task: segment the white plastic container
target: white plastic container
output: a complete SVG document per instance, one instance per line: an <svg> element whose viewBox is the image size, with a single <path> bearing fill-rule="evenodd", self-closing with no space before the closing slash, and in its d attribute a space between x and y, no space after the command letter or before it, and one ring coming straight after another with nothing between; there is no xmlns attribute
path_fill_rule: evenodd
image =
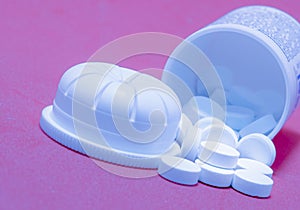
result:
<svg viewBox="0 0 300 210"><path fill-rule="evenodd" d="M60 81L53 104L48 106L43 109L40 123L41 128L51 137L58 142L79 152L86 154L91 157L123 165L146 168L157 168L160 156L169 153L180 153L179 147L175 141L177 130L181 116L181 106L179 100L176 95L169 87L159 80L151 76L111 64L96 62L88 62L73 66L69 70L65 72Z"/></svg>
<svg viewBox="0 0 300 210"><path fill-rule="evenodd" d="M206 73L209 65L205 64L206 68L193 69L189 67L201 65L201 61L197 61L198 57L193 53L191 47L186 47L186 43L190 43L206 55L217 73L216 81L220 80L224 91L224 98L226 103L222 104L226 109L226 104L240 105L252 109L256 114L256 118L269 114L273 115L277 123L274 129L267 134L271 139L277 134L299 103L300 87L300 24L293 18L284 12L274 8L263 6L249 6L237 9L222 17L213 23L189 36L185 41L174 50L166 65L162 80L172 88L180 98L182 104L184 104L194 95L202 95L210 97L216 89L220 89L220 85L213 81L214 74L210 72ZM184 91L174 78L180 79L190 92Z"/></svg>

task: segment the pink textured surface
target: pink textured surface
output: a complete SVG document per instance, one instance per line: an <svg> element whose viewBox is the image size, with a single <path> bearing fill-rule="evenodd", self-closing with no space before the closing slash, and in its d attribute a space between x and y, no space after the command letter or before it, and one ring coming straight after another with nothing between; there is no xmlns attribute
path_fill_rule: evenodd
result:
<svg viewBox="0 0 300 210"><path fill-rule="evenodd" d="M185 37L233 9L244 5L259 4L275 6L289 13L300 21L300 1L257 1L253 0L235 1L209 0L203 1L172 1L168 0L138 1L98 1L94 0L82 1L22 1L2 0L0 4L0 26L1 31L0 42L0 159L0 209L102 209L106 208L163 209L188 208L249 209L255 207L263 209L293 209L299 204L300 184L299 172L300 168L300 109L297 110L274 140L278 154L274 167L274 185L271 197L267 199L257 199L245 196L231 189L219 189L200 184L190 187L173 184L157 176L144 179L128 179L111 174L100 168L88 158L59 145L45 135L39 128L39 119L42 108L52 103L60 77L66 69L75 64L87 60L96 49L121 36L139 32L150 31L163 32ZM157 66L162 67L161 61Z"/></svg>

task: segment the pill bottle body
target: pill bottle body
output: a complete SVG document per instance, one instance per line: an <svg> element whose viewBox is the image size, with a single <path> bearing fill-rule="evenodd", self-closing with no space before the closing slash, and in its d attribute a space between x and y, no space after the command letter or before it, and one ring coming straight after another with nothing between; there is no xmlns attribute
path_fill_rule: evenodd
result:
<svg viewBox="0 0 300 210"><path fill-rule="evenodd" d="M299 103L300 87L300 24L290 16L284 12L274 8L263 6L249 6L237 9L227 14L211 24L189 36L185 41L191 43L204 53L213 65L218 76L222 83L226 104L241 105L254 110L257 118L270 114L274 115L277 125L267 134L271 139L277 134L293 111L294 111ZM162 80L170 86L178 94L182 104L185 104L187 99L180 96L181 92L178 87L168 75L171 73L179 76L188 87L193 95L204 95L209 97L212 90L202 81L198 78L195 72L175 59L170 57L166 64ZM174 50L174 54L189 54L189 48L178 47Z"/></svg>

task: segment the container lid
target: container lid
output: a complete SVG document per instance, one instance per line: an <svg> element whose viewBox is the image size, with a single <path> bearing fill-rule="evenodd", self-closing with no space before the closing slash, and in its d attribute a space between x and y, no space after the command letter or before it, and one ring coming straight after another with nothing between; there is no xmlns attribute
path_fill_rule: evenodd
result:
<svg viewBox="0 0 300 210"><path fill-rule="evenodd" d="M65 72L60 81L55 99L49 115L54 117L53 120L46 120L49 124L54 121L66 131L70 132L86 142L87 141L96 146L99 145L119 151L136 154L139 158L144 155L159 155L165 153L174 144L178 126L181 118L181 104L176 94L165 84L152 76L143 74L132 70L105 63L95 62L76 65ZM93 147L82 143L83 149L87 150L86 153L93 152Z"/></svg>

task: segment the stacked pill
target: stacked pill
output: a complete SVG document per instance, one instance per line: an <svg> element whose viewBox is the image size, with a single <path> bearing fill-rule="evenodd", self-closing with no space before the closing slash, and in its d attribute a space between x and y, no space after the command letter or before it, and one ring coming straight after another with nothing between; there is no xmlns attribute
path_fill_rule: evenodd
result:
<svg viewBox="0 0 300 210"><path fill-rule="evenodd" d="M273 170L269 167L273 164L276 155L276 151L273 143L267 135L273 130L277 123L272 113L263 115L253 108L260 105L251 99L251 104L246 101L243 97L246 90L233 88L231 93L225 93L227 100L225 106L221 106L222 99L218 100L218 95L221 95L220 90L214 91L214 101L204 95L191 97L190 101L183 106L183 112L176 140L181 148L181 153L175 157L169 156L162 157L158 167L158 173L163 177L174 182L187 185L194 185L199 182L216 187L231 187L244 194L257 197L269 197L271 193L273 182L272 178Z"/></svg>
<svg viewBox="0 0 300 210"><path fill-rule="evenodd" d="M275 148L271 140L263 134L257 133L253 133L245 136L239 139L233 129L226 125L220 120L209 117L204 118L199 120L196 124L192 125L192 122L183 114L182 120L178 134L178 141L181 146L181 153L176 156L162 156L158 169L158 173L165 178L174 182L187 185L195 185L198 181L216 187L231 187L243 193L251 196L264 197L270 196L271 190L273 185L272 176L273 172L270 167L274 161L276 155Z"/></svg>

